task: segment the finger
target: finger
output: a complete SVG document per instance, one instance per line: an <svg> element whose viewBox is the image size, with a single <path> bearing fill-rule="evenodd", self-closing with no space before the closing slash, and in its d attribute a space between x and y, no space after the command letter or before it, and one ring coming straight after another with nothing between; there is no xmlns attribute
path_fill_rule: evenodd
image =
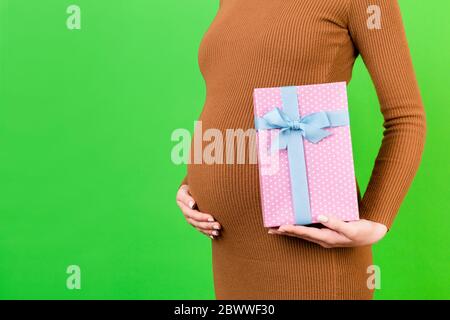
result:
<svg viewBox="0 0 450 320"><path fill-rule="evenodd" d="M336 231L342 234L348 238L354 238L356 235L356 229L354 224L350 224L334 217L333 216L329 216L319 215L317 219L322 224L328 228Z"/></svg>
<svg viewBox="0 0 450 320"><path fill-rule="evenodd" d="M212 239L215 239L215 236L201 229L194 227L196 229L201 233L206 236Z"/></svg>
<svg viewBox="0 0 450 320"><path fill-rule="evenodd" d="M324 248L332 248L335 247L331 245L324 242L307 237L302 237L298 236L298 238L301 238L305 240L319 245Z"/></svg>
<svg viewBox="0 0 450 320"><path fill-rule="evenodd" d="M277 229L271 229L269 230L269 234L271 234L284 235L294 237L308 241L319 245L325 248L332 248L332 246L326 243L306 236L302 236L295 234L290 233L282 232L277 231Z"/></svg>
<svg viewBox="0 0 450 320"><path fill-rule="evenodd" d="M218 235L219 237L219 234L215 234L211 231L201 230L203 229L197 228L196 228L198 231L207 236L213 239L215 239Z"/></svg>
<svg viewBox="0 0 450 320"><path fill-rule="evenodd" d="M297 225L281 225L277 230L278 232L283 233L290 233L296 235L309 237L318 240L322 241L326 238L322 228L320 229L316 228Z"/></svg>
<svg viewBox="0 0 450 320"><path fill-rule="evenodd" d="M188 223L189 223L194 226L207 232L210 234L217 235L219 234L220 226L218 223L201 222L190 218L187 218Z"/></svg>
<svg viewBox="0 0 450 320"><path fill-rule="evenodd" d="M195 201L189 192L189 188L188 185L182 185L179 189L177 193L177 201L180 201L190 208L193 209L195 205Z"/></svg>
<svg viewBox="0 0 450 320"><path fill-rule="evenodd" d="M349 239L338 233L334 231L327 229L320 229L312 227L299 226L295 225L284 225L277 230L284 233L291 233L295 235L304 236L316 240L323 242L329 245L336 245L342 243L348 243Z"/></svg>
<svg viewBox="0 0 450 320"><path fill-rule="evenodd" d="M302 236L291 233L284 233L284 235L294 237L308 241L319 245L325 248L331 248L344 246L344 243L338 242L337 240L335 241L331 240L331 239L326 242L322 241L312 238L306 236Z"/></svg>
<svg viewBox="0 0 450 320"><path fill-rule="evenodd" d="M185 216L186 218L190 218L195 220L200 221L214 222L215 220L212 215L200 212L201 211L191 209L186 205L182 202L181 201L177 202L182 212Z"/></svg>

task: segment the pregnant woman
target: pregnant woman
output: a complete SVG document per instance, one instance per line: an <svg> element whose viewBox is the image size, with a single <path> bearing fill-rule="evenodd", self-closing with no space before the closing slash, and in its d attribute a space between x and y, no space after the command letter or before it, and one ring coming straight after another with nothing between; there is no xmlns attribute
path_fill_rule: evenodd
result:
<svg viewBox="0 0 450 320"><path fill-rule="evenodd" d="M207 87L206 101L200 117L203 131L213 128L221 131L254 128L252 92L254 88L276 87L350 81L355 60L360 54L369 72L377 92L384 120L384 135L368 186L362 198L358 186L358 196L361 221L344 222L325 215L320 217L321 226L284 226L269 230L263 227L257 164L252 163L238 164L191 164L177 194L177 202L188 222L205 234L212 237L213 268L216 299L372 299L374 289L368 285L368 268L372 263L371 245L380 240L391 226L419 165L424 145L426 129L425 114L411 60L398 3L392 0L221 0L219 9L199 48L199 65ZM367 103L352 108L368 108L373 107ZM256 148L246 141L246 148Z"/></svg>

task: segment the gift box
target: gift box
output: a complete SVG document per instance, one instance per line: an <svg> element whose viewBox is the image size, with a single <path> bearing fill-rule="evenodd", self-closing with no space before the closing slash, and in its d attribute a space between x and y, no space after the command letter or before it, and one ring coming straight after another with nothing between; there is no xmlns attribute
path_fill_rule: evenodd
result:
<svg viewBox="0 0 450 320"><path fill-rule="evenodd" d="M259 178L264 227L275 227L286 224L305 225L316 223L319 215L333 216L345 221L359 220L357 193L352 150L346 86L345 82L313 85L266 88L257 88L253 91L256 134L257 138Z"/></svg>

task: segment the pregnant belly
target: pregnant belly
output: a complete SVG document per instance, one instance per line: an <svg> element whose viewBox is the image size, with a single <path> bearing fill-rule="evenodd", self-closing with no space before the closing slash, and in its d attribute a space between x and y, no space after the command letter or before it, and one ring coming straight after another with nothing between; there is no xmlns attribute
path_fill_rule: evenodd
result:
<svg viewBox="0 0 450 320"><path fill-rule="evenodd" d="M201 126L196 128L191 146L191 158L192 162L198 162L198 154L202 157L201 164L188 164L188 180L190 189L200 211L210 213L221 223L223 227L237 231L247 228L251 225L263 226L259 190L258 166L254 157L256 153L256 147L253 120L253 110L251 94L245 99L234 97L232 102L228 96L220 97L208 97L200 118ZM208 148L213 144L213 139L206 134L210 129L221 132L221 149L218 156ZM205 159L205 154L215 154L215 159L221 159L222 164ZM201 141L201 150L199 151L195 141ZM239 110L239 116L235 115Z"/></svg>
<svg viewBox="0 0 450 320"><path fill-rule="evenodd" d="M246 232L250 229L261 229L262 225L262 217L259 192L259 188L258 169L256 164L215 164L211 165L203 164L192 164L188 166L188 176L191 193L196 201L200 211L212 214L222 225L224 229Z"/></svg>

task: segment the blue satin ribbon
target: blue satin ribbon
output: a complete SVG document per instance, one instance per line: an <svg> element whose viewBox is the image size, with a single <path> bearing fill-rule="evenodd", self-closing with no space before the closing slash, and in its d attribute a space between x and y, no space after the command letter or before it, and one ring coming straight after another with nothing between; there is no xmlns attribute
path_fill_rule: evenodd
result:
<svg viewBox="0 0 450 320"><path fill-rule="evenodd" d="M312 223L308 183L303 141L303 138L313 143L317 143L332 134L323 128L327 128L349 125L349 119L347 110L337 111L323 111L309 114L300 118L298 102L297 87L293 86L281 87L281 93L283 106L282 110L277 107L267 113L262 117L255 117L255 129L262 130L280 129L279 133L271 145L271 151L276 152L279 150L287 149L291 182L292 197L296 224L306 225Z"/></svg>

